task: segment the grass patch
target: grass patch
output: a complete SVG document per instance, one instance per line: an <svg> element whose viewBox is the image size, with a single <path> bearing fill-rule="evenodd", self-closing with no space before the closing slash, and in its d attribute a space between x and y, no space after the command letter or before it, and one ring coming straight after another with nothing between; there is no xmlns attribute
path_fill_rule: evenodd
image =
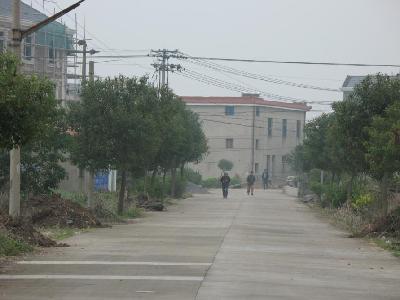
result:
<svg viewBox="0 0 400 300"><path fill-rule="evenodd" d="M391 252L392 252L393 255L397 257L400 257L400 240L395 239L379 238L373 238L372 241L380 247Z"/></svg>
<svg viewBox="0 0 400 300"><path fill-rule="evenodd" d="M40 232L47 237L54 240L59 241L60 241L73 236L79 233L85 232L89 229L79 229L66 227L66 228L55 227L52 227L48 228L44 228L40 229Z"/></svg>
<svg viewBox="0 0 400 300"><path fill-rule="evenodd" d="M131 219L142 217L144 213L144 209L137 207L133 206L125 210L122 216L122 217L126 218Z"/></svg>
<svg viewBox="0 0 400 300"><path fill-rule="evenodd" d="M32 252L34 248L30 245L26 243L21 241L15 240L4 235L0 234L0 256L15 256L28 252Z"/></svg>

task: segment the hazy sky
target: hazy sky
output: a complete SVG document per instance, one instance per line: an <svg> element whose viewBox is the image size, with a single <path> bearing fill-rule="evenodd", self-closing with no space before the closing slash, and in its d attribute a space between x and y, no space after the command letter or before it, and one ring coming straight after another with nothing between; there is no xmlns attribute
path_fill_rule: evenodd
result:
<svg viewBox="0 0 400 300"><path fill-rule="evenodd" d="M192 1L188 0L150 1L128 0L88 0L76 10L79 24L83 25L85 18L88 38L96 38L89 42L90 47L102 50L102 55L139 54L146 53L151 49L167 48L180 50L191 55L240 58L252 58L274 60L324 61L353 63L400 64L400 0L394 0L212 0ZM340 88L347 74L358 75L381 72L393 74L400 72L395 68L381 68L371 67L365 68L268 64L226 63L221 63L238 69L291 81L325 87ZM214 72L202 67L186 63L185 68L230 82L244 84L268 92L285 96L308 99L312 101L341 100L341 93L318 91L273 84ZM109 61L96 64L96 74L103 76L111 76L121 73L127 75L153 75L150 58L137 58L109 62L113 59L98 59L98 61ZM230 96L240 95L239 93L193 81L177 75L171 75L170 85L179 95ZM62 8L72 3L76 0L56 0ZM54 3L46 2L44 7L51 12L56 7ZM33 0L33 6L42 10L42 0ZM64 17L64 21L74 29L72 18ZM317 112L330 107L313 105ZM73 18L75 13L69 13Z"/></svg>

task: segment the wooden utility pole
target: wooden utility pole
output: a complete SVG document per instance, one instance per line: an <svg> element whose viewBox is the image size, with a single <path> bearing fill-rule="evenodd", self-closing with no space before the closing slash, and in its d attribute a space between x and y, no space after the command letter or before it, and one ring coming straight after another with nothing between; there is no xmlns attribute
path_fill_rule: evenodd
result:
<svg viewBox="0 0 400 300"><path fill-rule="evenodd" d="M20 155L21 150L19 146L15 146L10 152L10 179L9 202L9 215L13 217L18 217L20 214L20 184L21 180ZM13 0L12 15L12 35L11 47L12 51L19 60L21 59L21 43L22 39L21 32L20 9L20 0ZM16 73L20 73L20 66L18 61Z"/></svg>
<svg viewBox="0 0 400 300"><path fill-rule="evenodd" d="M81 0L56 14L25 30L21 29L21 0L13 0L12 5L12 39L10 45L11 50L20 61L21 57L21 43L23 38L30 35L74 9L86 0ZM10 180L9 203L9 215L17 218L20 214L20 195L21 173L21 162L20 157L21 149L19 146L15 146L10 152ZM16 72L20 74L20 66L18 63Z"/></svg>
<svg viewBox="0 0 400 300"><path fill-rule="evenodd" d="M89 177L87 183L87 204L89 208L93 208L94 206L93 196L94 182L94 177L95 175L93 171L91 170L89 170L88 175L89 173ZM94 82L94 61L89 61L89 82L92 83ZM86 49L83 50L86 51Z"/></svg>

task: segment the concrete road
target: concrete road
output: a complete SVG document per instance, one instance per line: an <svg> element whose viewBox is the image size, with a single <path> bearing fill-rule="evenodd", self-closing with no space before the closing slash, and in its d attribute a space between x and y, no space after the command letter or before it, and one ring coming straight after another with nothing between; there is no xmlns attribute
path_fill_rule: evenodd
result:
<svg viewBox="0 0 400 300"><path fill-rule="evenodd" d="M229 200L223 200L220 194L198 195L169 208L169 212L153 213L131 225L115 226L111 229L101 229L75 236L67 241L73 247L47 250L46 254L28 257L22 262L0 269L0 300L97 299L101 300L128 299L212 300L217 299L322 299L346 299L359 300L400 299L400 260L386 252L362 240L346 238L347 234L326 223L292 197L286 196L279 191L257 191L254 197L245 195L243 190L233 191Z"/></svg>

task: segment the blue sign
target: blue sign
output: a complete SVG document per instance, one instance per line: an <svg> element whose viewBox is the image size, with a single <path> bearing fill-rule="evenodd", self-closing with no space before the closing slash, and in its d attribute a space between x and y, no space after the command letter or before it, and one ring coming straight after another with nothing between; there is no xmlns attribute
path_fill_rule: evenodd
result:
<svg viewBox="0 0 400 300"><path fill-rule="evenodd" d="M97 173L95 176L95 190L98 191L108 191L108 187L109 175L108 173Z"/></svg>

